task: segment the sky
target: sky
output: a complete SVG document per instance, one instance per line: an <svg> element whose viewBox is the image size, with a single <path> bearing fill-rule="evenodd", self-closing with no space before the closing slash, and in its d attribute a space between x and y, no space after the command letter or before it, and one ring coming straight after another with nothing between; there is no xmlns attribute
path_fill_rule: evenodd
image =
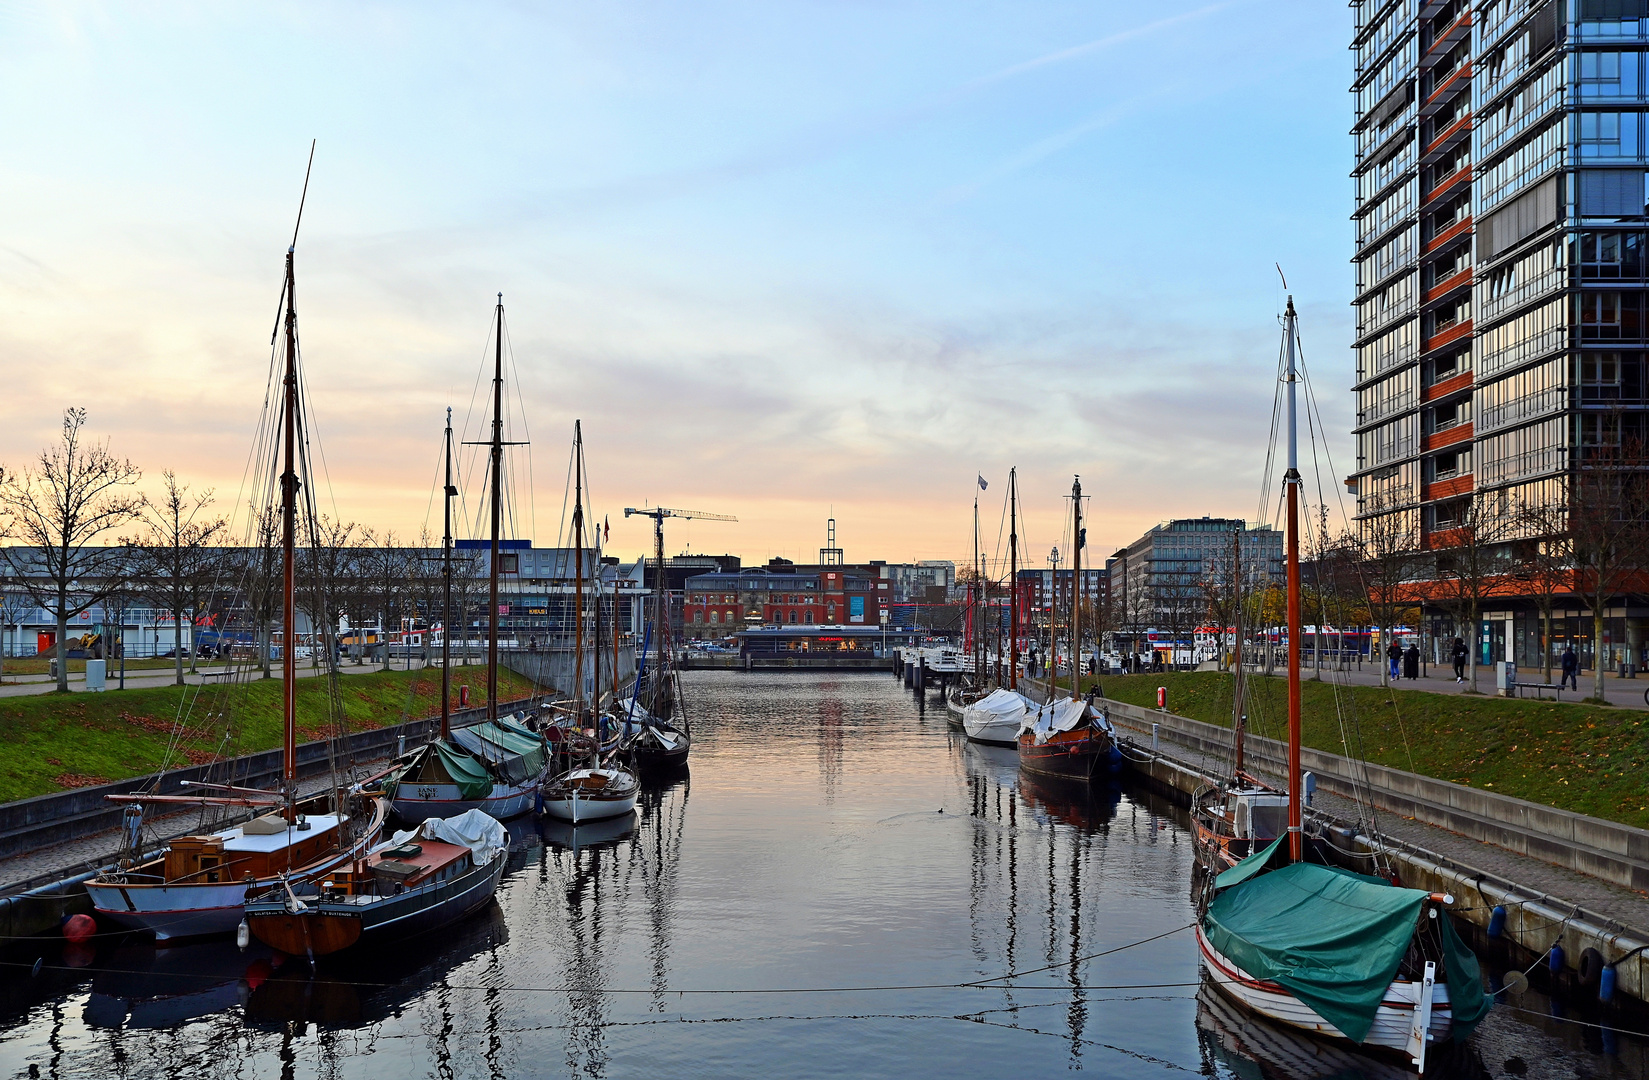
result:
<svg viewBox="0 0 1649 1080"><path fill-rule="evenodd" d="M815 561L831 514L848 561L970 558L976 491L987 553L999 553L1008 469L1018 467L1025 549L1039 565L1059 539L1073 476L1081 475L1093 560L1171 516L1259 516L1286 275L1323 419L1323 486L1351 471L1351 11L1321 0L942 2L116 4L0 0L0 371L0 463L16 470L55 437L64 407L85 406L92 431L142 468L148 491L168 468L233 517L263 401L276 309L311 141L316 149L295 257L305 371L325 473L317 498L335 518L408 538L441 525L436 476L446 407L464 439L482 438L495 297L502 291L511 379L515 530L544 547L561 534L573 420L582 420L594 516L611 520L610 554L650 551L651 524L621 509L654 504L737 516L738 522L670 521L668 550ZM481 472L465 459L466 534L477 532Z"/></svg>

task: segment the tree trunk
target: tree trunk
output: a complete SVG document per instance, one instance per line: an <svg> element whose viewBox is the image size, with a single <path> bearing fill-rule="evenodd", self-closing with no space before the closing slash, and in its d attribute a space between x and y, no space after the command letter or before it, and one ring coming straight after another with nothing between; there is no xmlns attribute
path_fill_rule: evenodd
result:
<svg viewBox="0 0 1649 1080"><path fill-rule="evenodd" d="M172 612L174 619L174 628L175 684L179 686L185 686L182 627L183 616L181 603L175 600Z"/></svg>
<svg viewBox="0 0 1649 1080"><path fill-rule="evenodd" d="M57 638L55 644L55 651L57 662L57 691L68 693L67 650L66 643L68 624L66 588L59 588L59 604L55 614L57 629Z"/></svg>
<svg viewBox="0 0 1649 1080"><path fill-rule="evenodd" d="M1481 632L1478 615L1475 605L1469 611L1468 626L1473 637L1472 647L1468 649L1468 689L1474 693L1478 692L1477 677L1477 657L1480 649L1479 636Z"/></svg>
<svg viewBox="0 0 1649 1080"><path fill-rule="evenodd" d="M271 677L270 646L270 627L267 621L260 621L258 628L259 651L262 676L265 680Z"/></svg>
<svg viewBox="0 0 1649 1080"><path fill-rule="evenodd" d="M1552 618L1550 610L1543 610L1541 614L1542 618L1542 640L1541 645L1544 669L1544 682L1549 684L1551 680L1552 666L1552 636L1551 632Z"/></svg>
<svg viewBox="0 0 1649 1080"><path fill-rule="evenodd" d="M1605 700L1604 683L1604 671L1606 660L1604 649L1605 619L1602 604L1604 597L1599 596L1593 607L1594 651L1594 697L1601 701Z"/></svg>

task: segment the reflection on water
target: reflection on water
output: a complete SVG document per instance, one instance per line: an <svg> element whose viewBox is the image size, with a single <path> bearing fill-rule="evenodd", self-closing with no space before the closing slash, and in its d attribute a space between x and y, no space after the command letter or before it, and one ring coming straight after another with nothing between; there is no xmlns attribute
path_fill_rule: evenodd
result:
<svg viewBox="0 0 1649 1080"><path fill-rule="evenodd" d="M1015 750L969 744L947 728L943 711L886 676L707 672L686 681L696 729L692 773L643 790L634 816L577 827L528 820L511 823L512 859L495 905L459 926L395 947L308 963L219 941L168 949L119 940L83 954L50 953L35 978L22 963L0 1003L0 1074L29 1076L438 1077L812 1076L1019 1077L1078 1070L1119 1077L1386 1077L1391 1064L1266 1025L1199 990L1189 886L1193 850L1180 810L1138 790L1065 784L1020 776ZM1592 1039L1497 1010L1480 1039L1490 1075L1646 1075L1641 1043L1623 1036Z"/></svg>

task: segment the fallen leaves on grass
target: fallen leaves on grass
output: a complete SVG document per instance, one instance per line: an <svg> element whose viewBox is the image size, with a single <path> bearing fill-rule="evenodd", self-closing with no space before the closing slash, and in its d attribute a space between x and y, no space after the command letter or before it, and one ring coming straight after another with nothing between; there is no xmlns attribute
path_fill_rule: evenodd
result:
<svg viewBox="0 0 1649 1080"><path fill-rule="evenodd" d="M102 785L112 782L107 778L98 776L74 773L63 773L54 778L54 782L62 788L76 788Z"/></svg>

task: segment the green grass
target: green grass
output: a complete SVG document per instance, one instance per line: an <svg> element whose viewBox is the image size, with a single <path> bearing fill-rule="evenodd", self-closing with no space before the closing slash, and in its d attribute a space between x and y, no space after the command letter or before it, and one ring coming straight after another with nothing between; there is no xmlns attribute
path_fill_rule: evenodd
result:
<svg viewBox="0 0 1649 1080"><path fill-rule="evenodd" d="M26 657L6 657L0 672L6 678L24 675L44 675L49 673L50 655L39 655ZM129 673L135 670L169 670L175 668L176 660L169 658L127 658L126 668ZM66 661L67 669L70 673L84 673L86 660L71 658ZM112 678L118 670L119 661L111 659L107 663L107 671ZM203 666L215 665L219 662L202 659L196 662ZM185 657L185 671L189 668Z"/></svg>
<svg viewBox="0 0 1649 1080"><path fill-rule="evenodd" d="M1352 739L1350 752L1369 761L1639 827L1649 828L1649 789L1643 781L1649 759L1649 714L1636 710L1361 686L1336 688L1332 683L1307 680L1302 683L1302 734L1304 745L1334 753L1347 754L1339 718L1343 713L1348 738ZM1154 708L1157 686L1166 686L1170 712L1227 727L1231 724L1231 675L1203 672L1106 677L1099 681L1106 697ZM1249 729L1262 736L1286 738L1286 684L1281 677L1249 677Z"/></svg>
<svg viewBox="0 0 1649 1080"><path fill-rule="evenodd" d="M143 688L101 693L53 693L0 699L0 802L150 773L160 768L175 727L182 717L184 732L167 768L275 748L281 744L281 681L277 678L240 685ZM439 711L440 670L351 673L346 666L339 685L349 731L380 727L429 716ZM327 736L326 680L306 677L297 682L297 716L300 742ZM485 704L485 672L478 669L455 674L454 707L459 683L471 686L471 705ZM508 701L529 695L530 683L511 671L500 670L500 698Z"/></svg>

